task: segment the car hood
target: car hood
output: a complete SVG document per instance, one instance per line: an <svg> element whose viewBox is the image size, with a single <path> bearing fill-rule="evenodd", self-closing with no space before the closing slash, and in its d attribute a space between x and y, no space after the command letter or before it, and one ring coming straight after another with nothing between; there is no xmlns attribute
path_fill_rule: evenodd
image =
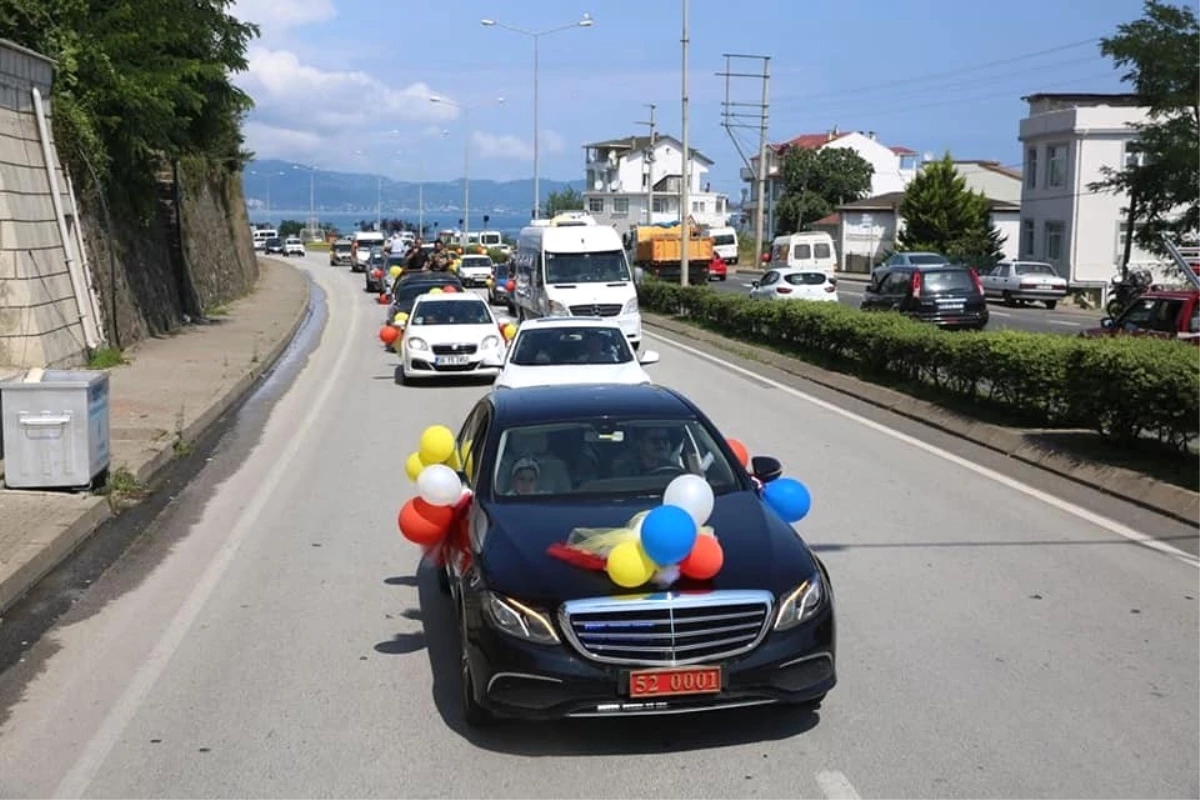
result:
<svg viewBox="0 0 1200 800"><path fill-rule="evenodd" d="M601 365L557 365L521 366L509 363L496 381L496 385L511 388L546 385L590 384L625 384L652 383L651 379L638 362L632 361L625 364Z"/></svg>
<svg viewBox="0 0 1200 800"><path fill-rule="evenodd" d="M497 324L480 324L478 325L431 325L411 326L407 328L406 334L412 337L421 338L429 344L478 343L486 336L499 336L499 330Z"/></svg>
<svg viewBox="0 0 1200 800"><path fill-rule="evenodd" d="M621 590L605 573L574 566L547 554L547 548L553 543L565 543L573 528L623 528L634 514L657 506L659 501L649 497L640 501L557 504L531 503L479 503L489 529L478 561L489 589L550 608L576 598L642 593L647 589ZM756 492L744 491L718 496L709 524L721 543L724 554L723 568L711 581L697 582L682 578L673 589L763 589L779 595L796 587L816 569L814 557L792 527L765 507Z"/></svg>

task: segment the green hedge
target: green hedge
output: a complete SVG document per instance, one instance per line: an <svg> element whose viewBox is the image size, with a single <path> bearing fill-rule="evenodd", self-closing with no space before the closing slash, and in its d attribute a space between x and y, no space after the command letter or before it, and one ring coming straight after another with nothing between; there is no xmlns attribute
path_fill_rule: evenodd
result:
<svg viewBox="0 0 1200 800"><path fill-rule="evenodd" d="M639 302L643 309L699 323L733 338L777 348L872 375L923 384L942 397L987 404L1009 412L1033 426L1053 428L1087 428L1124 442L1148 435L1176 447L1185 448L1200 430L1200 360L1196 347L1176 341L1126 337L1088 339L1061 335L1010 331L982 332L950 332L891 313L865 312L835 303L757 301L699 286L684 287L650 279L639 285Z"/></svg>

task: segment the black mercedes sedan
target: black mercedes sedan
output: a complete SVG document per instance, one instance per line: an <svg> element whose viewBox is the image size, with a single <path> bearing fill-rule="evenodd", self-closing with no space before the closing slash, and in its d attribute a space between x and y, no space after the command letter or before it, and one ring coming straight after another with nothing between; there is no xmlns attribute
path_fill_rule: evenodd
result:
<svg viewBox="0 0 1200 800"><path fill-rule="evenodd" d="M501 716L531 719L671 714L779 703L817 706L836 682L833 594L827 569L796 532L763 503L762 486L781 476L780 462L770 457L754 457L749 474L715 425L688 399L672 389L650 385L571 385L512 389L487 395L470 412L457 438L464 467L460 476L475 496L450 541L439 580L455 604L461 643L461 703L469 724L479 725ZM686 472L704 477L714 492L713 510L707 522L723 549L724 563L712 578L700 581L675 574L634 589L621 589L604 571L553 555L564 544L598 532L629 527L639 514L661 505L667 484Z"/></svg>

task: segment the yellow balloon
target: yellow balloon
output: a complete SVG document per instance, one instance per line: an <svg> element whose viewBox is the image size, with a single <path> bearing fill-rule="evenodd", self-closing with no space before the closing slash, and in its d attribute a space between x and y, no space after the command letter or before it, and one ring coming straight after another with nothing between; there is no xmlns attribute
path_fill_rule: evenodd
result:
<svg viewBox="0 0 1200 800"><path fill-rule="evenodd" d="M463 466L457 450L454 450L445 464L456 471L461 471Z"/></svg>
<svg viewBox="0 0 1200 800"><path fill-rule="evenodd" d="M610 551L606 564L606 572L614 582L624 588L635 588L648 582L658 568L645 553L637 541L626 541L616 546Z"/></svg>
<svg viewBox="0 0 1200 800"><path fill-rule="evenodd" d="M515 336L517 332L517 326L510 322L504 327L503 332L504 337L508 340L512 340Z"/></svg>
<svg viewBox="0 0 1200 800"><path fill-rule="evenodd" d="M474 471L473 456L471 452L472 440L466 440L463 444L460 450L459 456L463 464L462 471L466 474L469 479L474 479Z"/></svg>
<svg viewBox="0 0 1200 800"><path fill-rule="evenodd" d="M485 283L488 288L492 288L494 285L494 280L490 278L488 278L485 282Z"/></svg>
<svg viewBox="0 0 1200 800"><path fill-rule="evenodd" d="M420 438L419 456L424 465L442 464L446 462L454 452L455 443L453 434L446 426L436 425L425 429Z"/></svg>
<svg viewBox="0 0 1200 800"><path fill-rule="evenodd" d="M401 324L407 321L407 314L403 312L398 312L393 319L394 323Z"/></svg>
<svg viewBox="0 0 1200 800"><path fill-rule="evenodd" d="M429 294L439 294L443 293L443 290L439 287L433 287L429 292Z"/></svg>
<svg viewBox="0 0 1200 800"><path fill-rule="evenodd" d="M422 461L418 452L413 452L407 459L405 465L405 470L408 477L411 481L415 482L422 471L426 466Z"/></svg>
<svg viewBox="0 0 1200 800"><path fill-rule="evenodd" d="M403 270L400 266L392 266L389 270L389 274L393 279L398 277L402 274Z"/></svg>

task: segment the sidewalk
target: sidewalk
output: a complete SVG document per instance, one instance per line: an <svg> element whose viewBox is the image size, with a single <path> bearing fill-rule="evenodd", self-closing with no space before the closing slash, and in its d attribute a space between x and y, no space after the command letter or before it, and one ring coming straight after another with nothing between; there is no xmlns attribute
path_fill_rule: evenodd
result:
<svg viewBox="0 0 1200 800"><path fill-rule="evenodd" d="M129 363L110 370L110 474L139 485L151 484L156 473L176 457L177 442L189 443L241 397L279 357L306 315L309 298L309 282L304 272L275 260L260 258L261 276L253 293L233 303L210 325L192 326L176 336L143 341L125 354ZM108 498L94 494L23 491L0 488L0 614L63 560L112 513Z"/></svg>

